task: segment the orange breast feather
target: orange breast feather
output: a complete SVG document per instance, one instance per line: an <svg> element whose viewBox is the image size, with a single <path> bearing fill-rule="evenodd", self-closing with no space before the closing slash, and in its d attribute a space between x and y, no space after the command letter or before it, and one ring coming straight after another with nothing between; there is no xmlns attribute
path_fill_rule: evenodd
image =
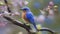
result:
<svg viewBox="0 0 60 34"><path fill-rule="evenodd" d="M26 13L24 11L22 14L22 18L27 22L29 22L29 21L26 17Z"/></svg>

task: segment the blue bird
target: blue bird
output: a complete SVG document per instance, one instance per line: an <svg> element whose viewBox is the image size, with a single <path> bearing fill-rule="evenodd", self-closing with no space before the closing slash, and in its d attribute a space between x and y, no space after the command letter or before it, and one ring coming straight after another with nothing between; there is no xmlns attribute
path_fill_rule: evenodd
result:
<svg viewBox="0 0 60 34"><path fill-rule="evenodd" d="M22 14L22 18L27 22L33 24L34 27L37 31L37 28L35 22L33 13L31 12L29 7L23 7L22 10L23 10Z"/></svg>

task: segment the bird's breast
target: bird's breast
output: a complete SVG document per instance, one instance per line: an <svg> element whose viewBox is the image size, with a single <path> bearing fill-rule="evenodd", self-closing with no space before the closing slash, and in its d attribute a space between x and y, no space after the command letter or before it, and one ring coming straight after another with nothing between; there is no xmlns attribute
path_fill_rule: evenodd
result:
<svg viewBox="0 0 60 34"><path fill-rule="evenodd" d="M22 17L26 22L30 22L29 21L26 17L26 13L22 13Z"/></svg>

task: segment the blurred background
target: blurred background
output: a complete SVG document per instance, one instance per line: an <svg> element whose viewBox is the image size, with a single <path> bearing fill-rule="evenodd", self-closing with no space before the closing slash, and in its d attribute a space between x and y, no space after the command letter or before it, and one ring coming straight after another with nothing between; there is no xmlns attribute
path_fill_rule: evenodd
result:
<svg viewBox="0 0 60 34"><path fill-rule="evenodd" d="M28 6L31 10L35 16L35 17L39 17L41 14L40 10L46 9L48 6L50 6L50 2L52 2L52 5L54 5L52 7L56 5L58 6L58 9L57 9L58 10L57 12L58 12L58 13L54 14L54 16L52 16L52 17L51 16L48 16L50 18L50 20L48 19L47 20L49 20L49 22L44 22L44 23L39 22L39 19L38 20L36 19L36 22L38 22L37 24L39 23L40 24L42 25L42 27L46 27L49 28L57 32L58 34L60 34L60 0L7 0L8 1L8 5L12 13L15 13L18 12L20 15L19 16L11 16L12 18L19 20L19 21L23 22L21 18L21 13L23 12L20 10L20 8L24 7L24 6ZM2 21L5 24L4 26L0 26L0 34L22 34L23 31L23 34L27 34L27 31L23 28L13 24L10 22L2 17L0 17L0 21ZM6 7L5 9L1 9L5 11L9 11L7 10L7 7L5 3L4 0L0 0L1 2L3 2L5 5ZM52 10L55 10L52 8ZM42 18L45 18L42 16ZM57 16L56 14L58 14ZM54 18L53 20L52 18ZM6 21L6 24L5 24ZM1 19L3 19L1 20ZM58 13L59 13L59 14ZM50 17L51 17L51 18ZM52 20L51 19L52 19Z"/></svg>

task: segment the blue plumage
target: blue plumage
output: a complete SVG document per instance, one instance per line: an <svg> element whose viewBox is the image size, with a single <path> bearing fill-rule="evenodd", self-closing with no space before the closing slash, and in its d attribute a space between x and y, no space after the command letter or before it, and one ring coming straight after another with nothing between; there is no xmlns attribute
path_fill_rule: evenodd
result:
<svg viewBox="0 0 60 34"><path fill-rule="evenodd" d="M25 7L21 9L26 11L25 18L32 24L34 24L32 25L36 28L34 29L37 29L34 19L34 15L33 14L28 7ZM25 21L26 21L26 20L25 19Z"/></svg>

